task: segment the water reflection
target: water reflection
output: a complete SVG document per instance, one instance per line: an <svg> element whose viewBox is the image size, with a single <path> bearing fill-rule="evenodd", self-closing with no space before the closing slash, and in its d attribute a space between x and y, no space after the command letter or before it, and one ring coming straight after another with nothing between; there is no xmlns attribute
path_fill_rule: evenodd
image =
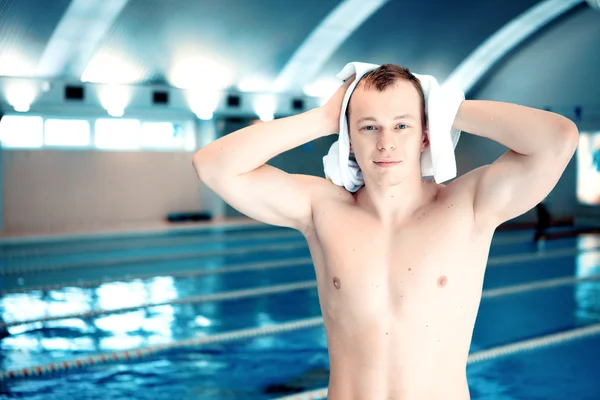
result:
<svg viewBox="0 0 600 400"><path fill-rule="evenodd" d="M94 325L112 336L101 340L101 346L106 349L124 349L133 345L138 346L146 343L149 337L153 343L159 342L163 343L173 337L173 326L175 319L175 311L173 306L165 305L149 308L142 308L136 311L96 318ZM173 277L157 277L146 282L142 281L106 284L96 290L97 298L97 308L104 309L111 309L140 306L146 304L165 302L178 298L178 294Z"/></svg>
<svg viewBox="0 0 600 400"><path fill-rule="evenodd" d="M93 351L97 350L93 340L88 337L68 338L52 337L40 339L40 343L41 347L45 350L51 351L55 350L76 351Z"/></svg>
<svg viewBox="0 0 600 400"><path fill-rule="evenodd" d="M18 294L8 295L0 300L0 307L2 307L2 319L6 322L16 321L28 319L42 318L46 315L48 308L48 304L42 300L40 292L36 294Z"/></svg>
<svg viewBox="0 0 600 400"><path fill-rule="evenodd" d="M23 293L8 295L0 300L0 311L5 322L9 322L38 319L50 316L60 316L73 313L82 313L91 310L90 295L82 289L72 288L62 291Z"/></svg>
<svg viewBox="0 0 600 400"><path fill-rule="evenodd" d="M115 336L104 338L100 340L100 344L101 350L106 351L128 350L129 349L140 347L143 345L145 340L141 336L137 336L121 334Z"/></svg>
<svg viewBox="0 0 600 400"><path fill-rule="evenodd" d="M190 329L198 328L202 328L201 334L208 335L214 333L215 327L220 325L219 317L221 313L222 306L220 302L210 301L192 304L187 307L181 309L183 318L187 317L189 321L187 325ZM198 279L193 279L193 292L195 295L199 294L215 294L224 291L224 277L220 274L214 274L212 275L206 275ZM223 265L215 261L211 261L207 268L214 269L221 268Z"/></svg>
<svg viewBox="0 0 600 400"><path fill-rule="evenodd" d="M74 328L83 333L89 333L93 331L92 327L84 321L80 319L74 318L66 319L55 321L50 321L45 323L46 328L62 328L60 327Z"/></svg>
<svg viewBox="0 0 600 400"><path fill-rule="evenodd" d="M99 329L113 333L118 334L137 331L141 329L145 321L145 310L139 310L139 311L120 314L116 314L98 318L94 323Z"/></svg>
<svg viewBox="0 0 600 400"><path fill-rule="evenodd" d="M593 234L590 234L586 235L581 235L578 237L577 244L577 248L580 250L587 250L600 247L600 235Z"/></svg>
<svg viewBox="0 0 600 400"><path fill-rule="evenodd" d="M97 303L97 308L109 310L118 308L138 306L146 303L147 297L147 290L143 281L133 281L131 282L121 282L107 283L102 285L96 289Z"/></svg>
<svg viewBox="0 0 600 400"><path fill-rule="evenodd" d="M202 327L208 327L212 325L211 321L207 318L201 315L198 315L194 320L195 325Z"/></svg>
<svg viewBox="0 0 600 400"><path fill-rule="evenodd" d="M7 330L8 334L12 336L35 330L40 329L44 326L42 322L35 322L33 323L24 324L8 327Z"/></svg>
<svg viewBox="0 0 600 400"><path fill-rule="evenodd" d="M21 352L25 353L29 351L38 350L40 345L38 338L28 335L17 335L8 337L2 340L2 349L6 350L11 349L19 350Z"/></svg>
<svg viewBox="0 0 600 400"><path fill-rule="evenodd" d="M174 322L174 307L167 305L159 307L155 307L151 309L152 313L148 315L146 319L143 321L142 328L145 332L159 334L163 337L171 339L173 330L172 326Z"/></svg>
<svg viewBox="0 0 600 400"><path fill-rule="evenodd" d="M273 347L278 341L278 336L275 334L268 334L270 335L256 337L253 341L253 344L260 348L264 348L267 349ZM256 315L256 327L262 327L266 326L275 325L276 321L273 320L270 315L264 312L258 312Z"/></svg>
<svg viewBox="0 0 600 400"><path fill-rule="evenodd" d="M147 297L147 301L152 303L156 303L168 301L178 298L178 293L175 286L173 277L157 277L150 280L146 285Z"/></svg>
<svg viewBox="0 0 600 400"><path fill-rule="evenodd" d="M576 314L577 320L582 323L592 323L600 321L600 280L591 280L593 281L578 282L575 286L575 301L577 305ZM590 277L594 275L600 275L600 252L588 252L577 255L575 276L578 278ZM580 246L589 246L596 242L600 242L596 236L581 237Z"/></svg>

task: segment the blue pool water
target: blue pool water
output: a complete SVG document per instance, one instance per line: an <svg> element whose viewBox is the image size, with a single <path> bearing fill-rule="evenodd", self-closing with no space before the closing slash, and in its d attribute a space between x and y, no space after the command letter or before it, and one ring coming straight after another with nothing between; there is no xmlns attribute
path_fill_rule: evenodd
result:
<svg viewBox="0 0 600 400"><path fill-rule="evenodd" d="M259 225L122 236L60 238L46 241L0 242L0 322L29 321L4 328L5 337L0 341L0 366L5 371L106 353L161 345L198 337L319 317L320 310L315 286L267 294L259 291L299 282L314 282L315 277L306 243L300 234L287 229ZM281 397L299 391L318 389L327 386L328 360L324 329L319 326L293 331L169 351L133 361L111 362L56 374L0 381L0 398L59 399L265 399ZM515 293L495 295L493 290L566 278L583 278L600 273L600 238L594 236L548 241L542 248L531 242L532 232L498 232L494 239L484 285L484 293L473 337L471 353L600 323L600 280L574 281L542 288L532 286ZM600 335L592 336L470 364L467 370L473 399L599 399ZM232 299L199 301L193 297L251 289L257 290ZM107 309L104 315L82 317L78 314ZM39 318L55 317L53 321L41 322ZM118 313L118 309L131 306L132 310Z"/></svg>

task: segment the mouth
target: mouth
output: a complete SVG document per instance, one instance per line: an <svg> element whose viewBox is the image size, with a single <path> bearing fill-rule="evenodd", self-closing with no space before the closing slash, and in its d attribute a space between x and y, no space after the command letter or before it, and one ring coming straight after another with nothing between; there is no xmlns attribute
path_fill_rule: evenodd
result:
<svg viewBox="0 0 600 400"><path fill-rule="evenodd" d="M388 160L384 161L375 161L375 164L380 167L385 168L387 168L395 166L401 163L401 161L395 161Z"/></svg>

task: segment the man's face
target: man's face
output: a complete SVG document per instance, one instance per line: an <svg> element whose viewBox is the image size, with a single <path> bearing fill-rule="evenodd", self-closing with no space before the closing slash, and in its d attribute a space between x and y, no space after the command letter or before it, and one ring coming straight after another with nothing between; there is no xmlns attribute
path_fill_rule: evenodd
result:
<svg viewBox="0 0 600 400"><path fill-rule="evenodd" d="M407 80L399 80L381 92L375 89L365 90L363 84L359 83L353 93L348 107L349 117L349 126L351 147L365 178L369 177L371 181L381 186L392 186L398 184L408 176L418 173L420 178L420 157L422 152L428 144L427 137L422 126L420 98L416 88Z"/></svg>

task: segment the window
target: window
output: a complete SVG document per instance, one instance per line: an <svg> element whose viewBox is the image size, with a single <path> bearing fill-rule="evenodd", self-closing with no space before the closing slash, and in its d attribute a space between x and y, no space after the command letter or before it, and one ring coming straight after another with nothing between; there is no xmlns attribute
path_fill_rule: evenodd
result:
<svg viewBox="0 0 600 400"><path fill-rule="evenodd" d="M142 145L144 148L159 149L178 149L193 150L195 147L194 131L187 124L183 124L167 122L144 122L141 126Z"/></svg>
<svg viewBox="0 0 600 400"><path fill-rule="evenodd" d="M89 146L91 141L90 125L88 121L82 120L49 119L45 121L44 128L44 140L46 145L51 146Z"/></svg>
<svg viewBox="0 0 600 400"><path fill-rule="evenodd" d="M95 144L97 148L104 149L138 149L140 146L140 121L133 119L116 119L105 118L96 120L95 127Z"/></svg>
<svg viewBox="0 0 600 400"><path fill-rule="evenodd" d="M581 133L579 145L577 151L577 197L581 203L591 205L600 205L600 131L592 133Z"/></svg>
<svg viewBox="0 0 600 400"><path fill-rule="evenodd" d="M142 124L142 142L144 147L155 148L180 148L183 146L184 138L183 131L180 125L176 125L168 122L146 122Z"/></svg>
<svg viewBox="0 0 600 400"><path fill-rule="evenodd" d="M34 116L20 116L6 115L0 121L0 140L2 147L9 148L40 148L43 144L43 118Z"/></svg>
<svg viewBox="0 0 600 400"><path fill-rule="evenodd" d="M181 120L172 122L166 121L142 121L132 118L115 118L105 117L97 119L77 118L64 118L57 116L31 116L9 114L0 119L0 146L6 148L33 148L54 147L78 149L86 149L95 148L105 150L143 150L194 151L196 143L195 121Z"/></svg>

